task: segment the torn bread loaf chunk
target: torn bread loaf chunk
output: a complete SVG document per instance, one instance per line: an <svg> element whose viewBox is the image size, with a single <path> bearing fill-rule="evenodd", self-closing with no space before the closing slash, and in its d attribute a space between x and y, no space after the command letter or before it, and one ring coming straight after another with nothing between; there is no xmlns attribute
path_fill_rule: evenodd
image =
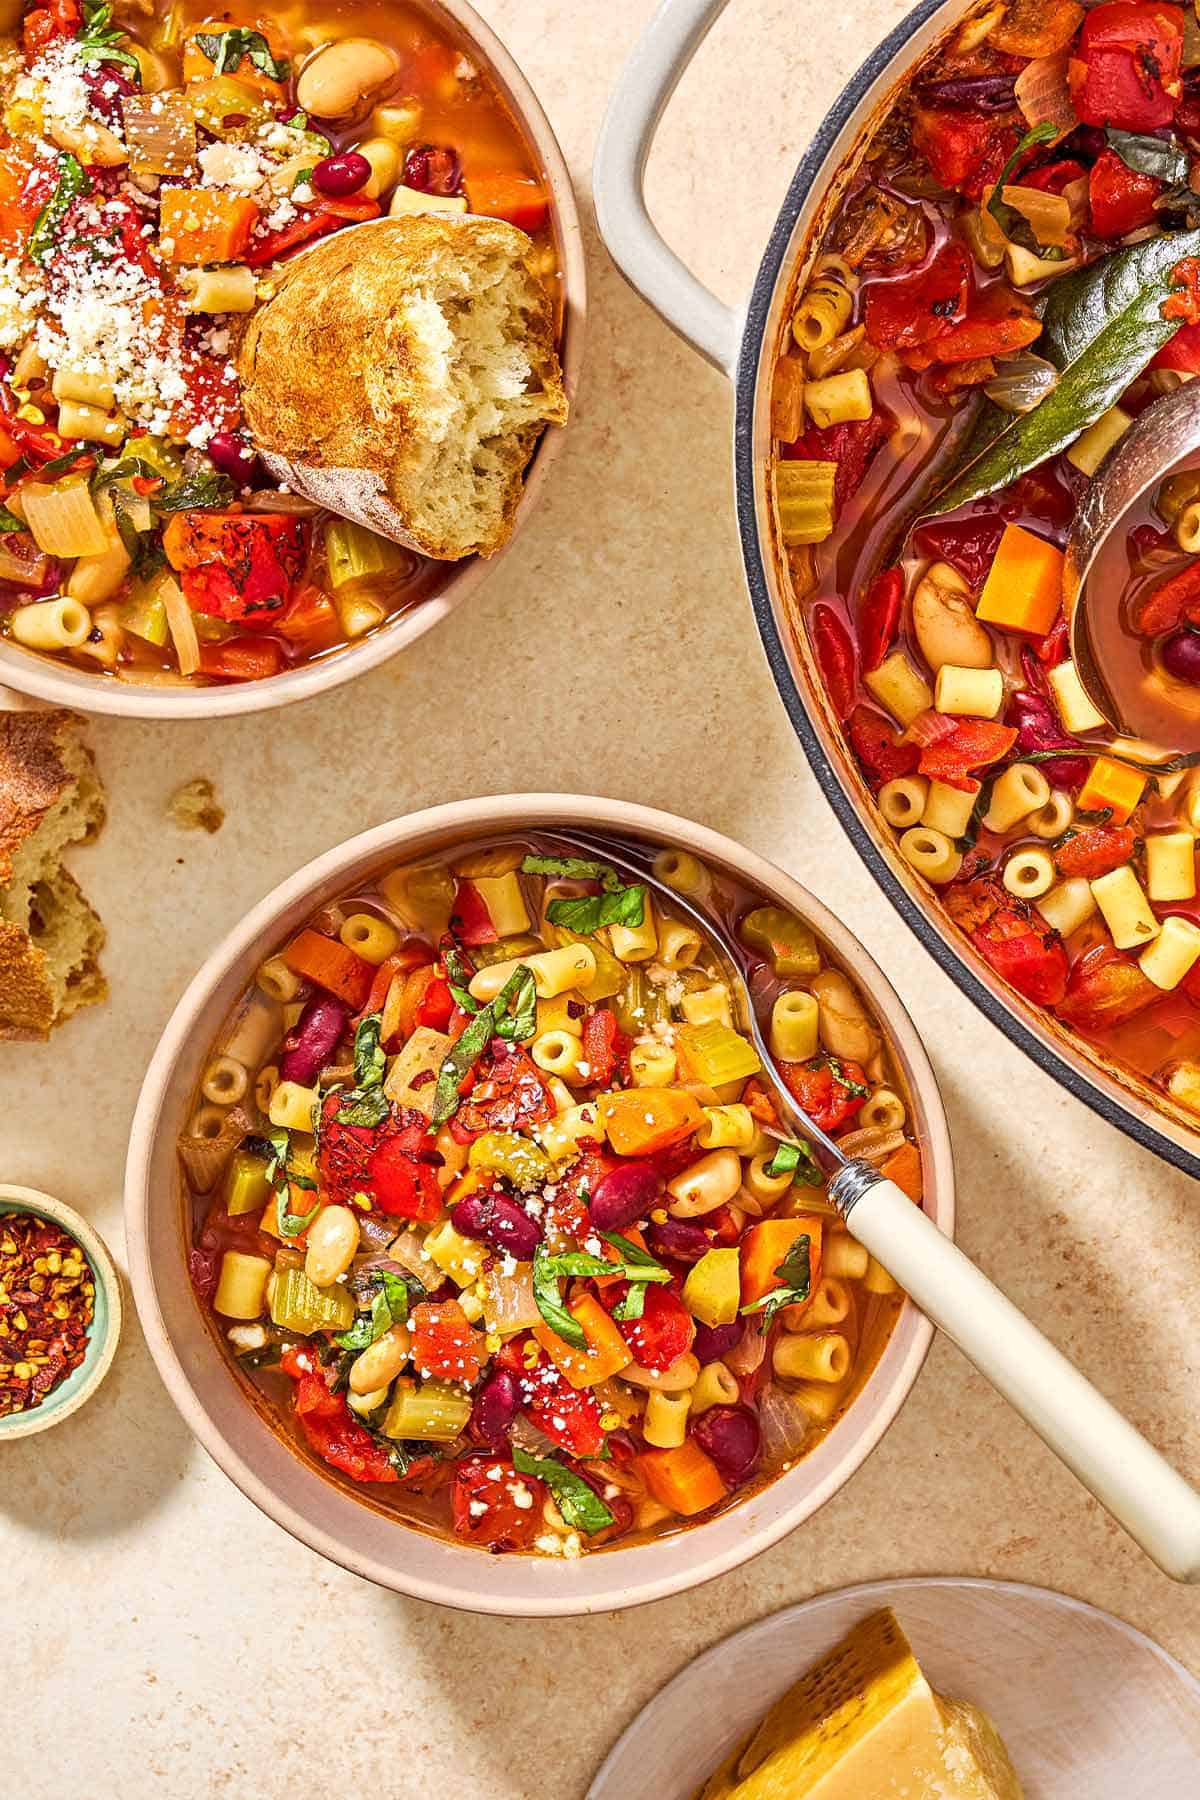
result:
<svg viewBox="0 0 1200 1800"><path fill-rule="evenodd" d="M69 711L0 713L0 1039L41 1039L79 1008L102 1000L108 990L97 961L106 936L100 920L60 861L68 845L95 837L105 817L104 795L90 753L79 734L83 721Z"/></svg>
<svg viewBox="0 0 1200 1800"><path fill-rule="evenodd" d="M533 246L527 235L506 222L467 215L423 214L378 220L335 234L298 256L283 272L276 292L251 319L238 356L243 417L270 471L280 482L317 502L429 557L448 560L495 553L510 536L527 466L544 426L564 424L567 413L551 301L531 262Z"/></svg>

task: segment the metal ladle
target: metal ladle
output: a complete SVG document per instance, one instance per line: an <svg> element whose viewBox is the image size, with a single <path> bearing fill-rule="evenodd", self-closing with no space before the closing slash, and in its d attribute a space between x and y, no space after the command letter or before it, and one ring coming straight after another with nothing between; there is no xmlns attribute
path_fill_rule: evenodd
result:
<svg viewBox="0 0 1200 1800"><path fill-rule="evenodd" d="M1179 1582L1200 1583L1200 1495L1080 1373L897 1185L864 1159L850 1159L795 1101L781 1076L757 1017L744 970L745 953L716 914L657 878L636 850L579 832L559 830L547 835L592 859L598 859L665 897L674 912L686 914L719 946L727 965L743 1024L773 1085L773 1102L791 1130L817 1146L832 1169L826 1190L851 1235L873 1255L935 1326L944 1331L1164 1572Z"/></svg>
<svg viewBox="0 0 1200 1800"><path fill-rule="evenodd" d="M1119 688L1102 666L1093 626L1099 608L1118 605L1119 595L1090 580L1105 542L1121 527L1131 508L1191 454L1200 451L1200 380L1186 383L1149 405L1125 432L1101 464L1077 510L1065 550L1064 607L1070 626L1070 650L1080 682L1092 703L1122 737L1121 756L1164 773L1200 764L1200 694L1193 708L1177 706L1179 745L1167 749L1140 735L1138 723L1130 711L1136 696ZM1153 673L1143 672L1143 687L1159 678Z"/></svg>

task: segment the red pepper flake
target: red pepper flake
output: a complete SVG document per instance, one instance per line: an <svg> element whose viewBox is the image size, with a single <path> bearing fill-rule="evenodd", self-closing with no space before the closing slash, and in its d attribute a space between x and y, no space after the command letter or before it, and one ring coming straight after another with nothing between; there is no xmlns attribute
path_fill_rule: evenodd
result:
<svg viewBox="0 0 1200 1800"><path fill-rule="evenodd" d="M30 1214L8 1214L0 1218L0 1417L33 1409L85 1359L88 1331L94 1316L95 1276L81 1246L58 1225Z"/></svg>

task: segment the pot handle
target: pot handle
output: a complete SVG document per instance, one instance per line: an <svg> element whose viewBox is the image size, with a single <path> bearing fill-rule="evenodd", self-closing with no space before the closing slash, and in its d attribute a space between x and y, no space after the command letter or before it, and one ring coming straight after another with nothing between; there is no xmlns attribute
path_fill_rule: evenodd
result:
<svg viewBox="0 0 1200 1800"><path fill-rule="evenodd" d="M834 1177L829 1190L852 1235L881 1263L933 1323L949 1337L1168 1576L1183 1583L1200 1583L1200 1493L1134 1428L893 1182L865 1163L850 1162Z"/></svg>
<svg viewBox="0 0 1200 1800"><path fill-rule="evenodd" d="M645 168L658 125L679 81L727 0L664 0L621 73L601 127L592 173L596 218L608 250L628 282L663 319L713 365L732 378L742 331L742 317L705 287L667 244L648 215L644 195Z"/></svg>

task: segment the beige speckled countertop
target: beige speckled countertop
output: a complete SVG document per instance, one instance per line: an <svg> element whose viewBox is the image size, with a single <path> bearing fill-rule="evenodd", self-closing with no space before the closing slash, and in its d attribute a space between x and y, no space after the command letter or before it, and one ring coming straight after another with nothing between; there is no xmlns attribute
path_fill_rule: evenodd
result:
<svg viewBox="0 0 1200 1800"><path fill-rule="evenodd" d="M729 392L635 300L599 251L586 203L592 289L586 380L566 453L524 538L471 603L389 668L320 702L209 728L96 724L93 736L112 799L105 836L73 863L107 920L113 998L43 1047L0 1046L0 1176L55 1191L85 1210L121 1258L120 1193L126 1134L143 1067L169 1009L204 953L250 903L301 862L373 822L449 797L524 788L589 788L692 814L774 858L812 886L869 943L919 1021L943 1081L960 1171L960 1241L1183 1469L1200 1478L1196 1297L1200 1292L1196 1189L1050 1084L965 1001L895 918L852 852L811 778L769 679L744 595L729 488ZM41 1718L41 1732L8 1731L4 1787L25 1800L231 1797L278 1800L328 1788L401 1800L450 1791L473 1800L577 1800L605 1749L637 1708L693 1653L742 1623L824 1588L900 1573L978 1573L1056 1586L1124 1615L1200 1672L1200 1598L1160 1577L951 1347L939 1341L899 1422L846 1491L789 1541L709 1587L637 1612L548 1623L469 1618L380 1592L320 1560L260 1515L202 1453L166 1398L131 1318L114 1373L94 1403L60 1430L4 1449L0 1520L7 1719ZM671 237L730 300L747 284L797 156L831 94L905 9L894 0L862 0L852 12L783 0L734 0L673 105L651 175L655 206ZM604 100L652 0L481 0L482 9L528 72L558 131L582 197ZM214 838L178 833L163 810L176 785L201 772L216 779L229 819Z"/></svg>

